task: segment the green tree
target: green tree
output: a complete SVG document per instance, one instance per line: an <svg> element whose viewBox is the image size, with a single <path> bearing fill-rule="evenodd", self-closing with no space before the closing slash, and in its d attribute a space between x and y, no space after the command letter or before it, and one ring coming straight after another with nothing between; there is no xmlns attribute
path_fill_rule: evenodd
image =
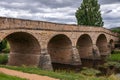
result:
<svg viewBox="0 0 120 80"><path fill-rule="evenodd" d="M2 40L4 41L0 42L0 51L2 51L5 47L6 49L7 41L6 40Z"/></svg>
<svg viewBox="0 0 120 80"><path fill-rule="evenodd" d="M98 4L98 0L83 0L83 3L82 1L81 5L76 12L75 16L76 16L78 26L79 25L84 25L91 26L95 26L102 27L104 23L102 20L100 8L100 5Z"/></svg>
<svg viewBox="0 0 120 80"><path fill-rule="evenodd" d="M9 45L6 39L5 39L1 41L0 44L0 52L4 50L6 51L4 52L9 52L9 48L10 50Z"/></svg>

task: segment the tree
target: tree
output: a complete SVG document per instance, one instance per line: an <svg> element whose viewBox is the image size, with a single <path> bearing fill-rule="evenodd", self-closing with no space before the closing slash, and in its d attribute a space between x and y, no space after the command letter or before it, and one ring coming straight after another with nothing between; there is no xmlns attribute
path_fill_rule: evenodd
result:
<svg viewBox="0 0 120 80"><path fill-rule="evenodd" d="M104 23L103 23L101 15L100 6L98 3L98 0L83 0L82 4L81 5L76 12L75 16L76 16L78 26L79 25L84 25L91 26L95 26L102 27Z"/></svg>
<svg viewBox="0 0 120 80"><path fill-rule="evenodd" d="M9 52L10 48L8 43L6 39L5 39L1 41L0 44L0 52L4 51L5 52Z"/></svg>

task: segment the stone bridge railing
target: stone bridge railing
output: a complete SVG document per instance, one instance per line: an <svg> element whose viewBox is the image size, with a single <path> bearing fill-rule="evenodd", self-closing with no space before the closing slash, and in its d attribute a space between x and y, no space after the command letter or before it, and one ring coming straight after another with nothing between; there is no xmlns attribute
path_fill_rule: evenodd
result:
<svg viewBox="0 0 120 80"><path fill-rule="evenodd" d="M0 29L2 30L7 29L5 30L10 29L23 29L38 30L46 30L57 31L61 31L65 32L63 31L72 32L103 32L109 34L113 36L118 36L118 34L110 31L111 30L106 29L102 27L93 27L79 26L75 25L63 24L54 23L41 21L35 21L22 19L8 18L4 17L0 17Z"/></svg>

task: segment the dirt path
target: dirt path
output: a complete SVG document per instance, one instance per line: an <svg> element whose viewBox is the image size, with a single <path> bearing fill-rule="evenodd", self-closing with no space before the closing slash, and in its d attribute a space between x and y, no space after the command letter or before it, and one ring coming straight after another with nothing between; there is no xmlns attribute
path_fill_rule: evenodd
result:
<svg viewBox="0 0 120 80"><path fill-rule="evenodd" d="M60 79L56 79L45 76L42 76L34 74L25 73L13 70L11 70L4 68L0 68L0 72L6 74L13 76L16 76L21 78L25 78L29 80L58 80Z"/></svg>

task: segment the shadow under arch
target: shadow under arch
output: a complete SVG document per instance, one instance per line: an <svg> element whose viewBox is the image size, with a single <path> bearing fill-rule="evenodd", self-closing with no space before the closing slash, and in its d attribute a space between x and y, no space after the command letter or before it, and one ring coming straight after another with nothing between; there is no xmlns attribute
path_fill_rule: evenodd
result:
<svg viewBox="0 0 120 80"><path fill-rule="evenodd" d="M101 56L105 56L108 55L107 51L108 53L108 48L107 39L105 35L104 34L100 34L97 39L96 44L96 45L98 48Z"/></svg>
<svg viewBox="0 0 120 80"><path fill-rule="evenodd" d="M110 39L109 44L110 53L113 53L113 51L115 47L114 40L112 39Z"/></svg>
<svg viewBox="0 0 120 80"><path fill-rule="evenodd" d="M10 46L10 54L8 64L11 65L19 66L23 65L30 66L38 66L40 54L41 50L40 51L40 46L38 41L32 34L25 32L14 32L10 34L5 37L5 39L9 42Z"/></svg>
<svg viewBox="0 0 120 80"><path fill-rule="evenodd" d="M77 48L79 52L80 56L80 58L85 59L90 58L92 55L92 46L93 46L91 37L87 34L84 34L80 36L78 40L76 46L77 44Z"/></svg>
<svg viewBox="0 0 120 80"><path fill-rule="evenodd" d="M70 38L63 34L60 34L56 35L50 39L50 41L48 43L48 54L50 54L51 59L53 66L54 69L55 64L66 64L66 65L71 63L72 56L71 58L72 52L72 43L70 39L68 39Z"/></svg>

